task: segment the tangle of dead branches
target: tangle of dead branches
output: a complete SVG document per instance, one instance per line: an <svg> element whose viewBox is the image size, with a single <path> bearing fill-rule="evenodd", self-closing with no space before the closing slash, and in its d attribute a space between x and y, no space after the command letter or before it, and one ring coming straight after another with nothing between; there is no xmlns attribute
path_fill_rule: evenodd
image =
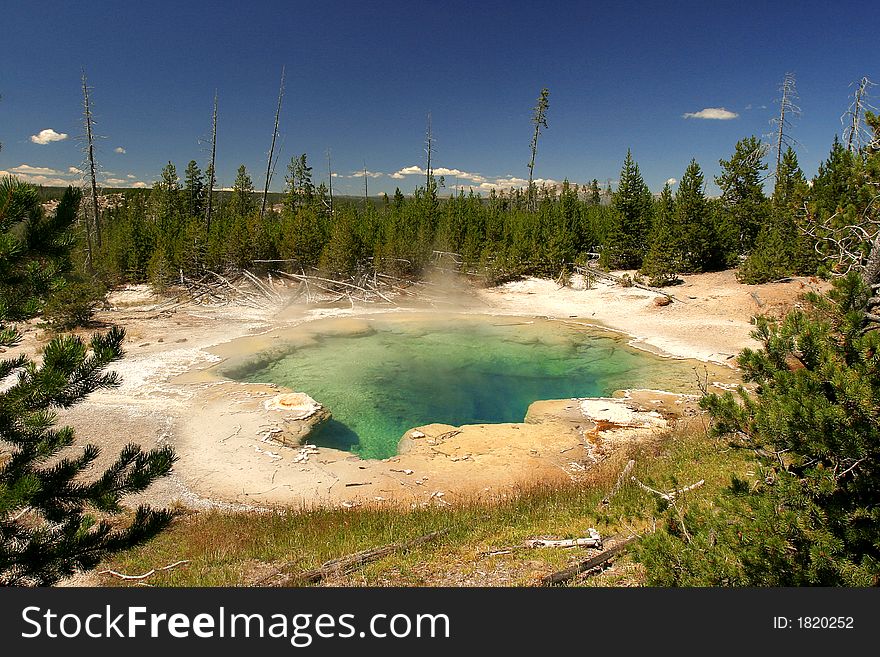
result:
<svg viewBox="0 0 880 657"><path fill-rule="evenodd" d="M878 189L864 209L857 216L855 221L840 223L839 219L843 217L844 211L839 207L833 215L823 221L818 219L807 203L804 204L803 215L805 220L801 224L801 230L814 241L814 249L823 261L828 264L831 274L836 277L845 276L853 270L865 274L871 252L880 248L880 217L877 212L878 202L880 198L880 185L874 184ZM870 285L877 281L865 280Z"/></svg>

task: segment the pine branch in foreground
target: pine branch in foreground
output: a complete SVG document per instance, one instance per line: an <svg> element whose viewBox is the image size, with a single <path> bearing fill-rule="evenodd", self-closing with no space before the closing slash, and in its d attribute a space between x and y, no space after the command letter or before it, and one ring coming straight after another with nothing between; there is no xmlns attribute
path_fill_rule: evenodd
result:
<svg viewBox="0 0 880 657"><path fill-rule="evenodd" d="M44 349L40 363L23 355L0 360L0 577L0 585L50 585L80 569L91 568L108 555L144 542L169 525L172 515L167 511L140 506L128 521L110 520L107 514L122 514L122 497L142 491L170 471L176 457L169 446L146 451L135 445L125 446L113 464L96 478L84 476L100 454L97 446L88 443L76 454L74 429L67 427L56 428L56 410L73 406L95 391L119 385L119 375L105 369L123 356L124 330L115 326L103 334L94 334L88 343L76 336L56 336ZM0 180L0 351L18 344L22 335L6 321L32 317L41 309L49 290L64 285L64 274L70 270L71 231L81 195L70 187L52 217L44 217L33 188L12 178Z"/></svg>

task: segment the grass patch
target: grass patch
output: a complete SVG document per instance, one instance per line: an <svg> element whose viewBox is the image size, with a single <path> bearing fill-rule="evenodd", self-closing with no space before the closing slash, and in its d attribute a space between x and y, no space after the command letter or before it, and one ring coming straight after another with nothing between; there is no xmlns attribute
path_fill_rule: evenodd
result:
<svg viewBox="0 0 880 657"><path fill-rule="evenodd" d="M281 569L294 573L318 567L328 560L388 544L403 542L441 529L445 532L436 540L365 565L350 573L327 578L325 585L350 586L530 586L540 577L586 557L584 550L550 549L525 549L495 556L486 553L520 544L534 537L572 538L586 535L588 527L595 527L603 535L652 532L661 508L658 497L633 485L623 486L608 504L601 504L628 459L635 459L634 475L644 484L667 491L705 478L705 486L687 494L687 499L709 501L729 483L732 473L745 476L751 465L750 454L707 436L698 418L680 424L655 440L620 451L594 468L585 482L554 486L538 486L494 501L410 510L381 507L264 513L200 512L178 516L169 529L145 545L120 554L100 567L135 575L184 559L191 563L150 577L148 583L158 586L248 586ZM572 584L615 586L640 584L644 578L644 569L624 555L610 569L596 577L575 579ZM101 585L130 585L117 579L100 576Z"/></svg>

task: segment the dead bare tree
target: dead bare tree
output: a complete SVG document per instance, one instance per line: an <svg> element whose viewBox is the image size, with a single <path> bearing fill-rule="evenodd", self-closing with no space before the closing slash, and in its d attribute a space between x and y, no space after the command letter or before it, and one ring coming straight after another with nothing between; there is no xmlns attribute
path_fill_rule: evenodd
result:
<svg viewBox="0 0 880 657"><path fill-rule="evenodd" d="M854 83L856 87L853 96L853 101L848 109L841 117L841 122L845 125L844 136L847 142L847 149L855 153L861 149L866 139L870 139L871 132L864 124L864 111L869 110L876 111L876 108L867 102L868 88L876 85L864 76L858 83Z"/></svg>
<svg viewBox="0 0 880 657"><path fill-rule="evenodd" d="M329 147L326 153L327 157L328 171L328 180L329 202L329 210L331 217L333 214L333 192L332 183L333 175L331 163L331 151Z"/></svg>
<svg viewBox="0 0 880 657"><path fill-rule="evenodd" d="M368 173L365 161L364 162L364 167L363 171L364 181L364 189L365 209L367 206L369 197L368 196Z"/></svg>
<svg viewBox="0 0 880 657"><path fill-rule="evenodd" d="M218 98L217 90L215 90L213 109L212 122L211 155L210 164L208 170L208 184L206 210L206 232L210 233L212 209L213 195L214 188L216 184L216 175L215 171L217 124Z"/></svg>
<svg viewBox="0 0 880 657"><path fill-rule="evenodd" d="M261 204L260 217L264 216L266 206L268 191L271 180L274 161L274 154L275 144L278 134L279 118L283 100L284 91L285 69L286 68L282 67L281 78L273 132L270 148L268 153L267 168L265 183Z"/></svg>
<svg viewBox="0 0 880 657"><path fill-rule="evenodd" d="M92 226L94 230L96 247L101 248L101 241L100 218L96 177L97 169L95 162L94 147L93 119L90 95L91 89L88 85L86 75L83 69L82 74L83 106L83 118L86 135L85 147L90 189L90 197L92 209ZM86 224L86 230L88 254L88 267L92 268L93 260L91 234L89 222L87 219Z"/></svg>
<svg viewBox="0 0 880 657"><path fill-rule="evenodd" d="M546 87L541 90L536 106L533 109L532 123L534 124L535 128L534 134L530 144L531 154L529 165L528 194L529 206L532 211L536 211L536 198L533 185L533 176L539 135L542 127L546 129L548 126L546 116L547 110L549 106L549 91Z"/></svg>
<svg viewBox="0 0 880 657"><path fill-rule="evenodd" d="M432 116L429 111L427 115L426 139L425 143L426 163L426 190L430 190L433 177L432 162L432 156L434 148L434 139L432 129Z"/></svg>
<svg viewBox="0 0 880 657"><path fill-rule="evenodd" d="M796 102L797 98L795 74L790 72L785 74L783 82L779 88L781 95L779 116L771 120L771 124L776 126L776 137L775 141L776 159L775 173L779 171L784 146L794 146L796 142L789 132L792 126L791 119L800 115L801 111Z"/></svg>

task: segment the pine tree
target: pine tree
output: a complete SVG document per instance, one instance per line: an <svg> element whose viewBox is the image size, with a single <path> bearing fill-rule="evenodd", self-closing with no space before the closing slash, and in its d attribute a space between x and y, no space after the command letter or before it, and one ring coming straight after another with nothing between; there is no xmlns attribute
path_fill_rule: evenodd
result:
<svg viewBox="0 0 880 657"><path fill-rule="evenodd" d="M704 193L704 178L700 167L695 160L691 160L679 184L675 197L674 221L680 238L680 252L682 272L701 272L715 269L723 264L723 253L710 208Z"/></svg>
<svg viewBox="0 0 880 657"><path fill-rule="evenodd" d="M230 210L233 216L239 218L246 217L256 210L256 205L253 195L254 191L253 183L247 171L246 167L242 164L238 169L236 178L233 185L232 197Z"/></svg>
<svg viewBox="0 0 880 657"><path fill-rule="evenodd" d="M627 269L640 268L647 249L647 242L650 229L653 201L650 191L641 176L638 165L634 161L629 149L621 171L619 186L612 199L612 206L614 210L614 223L602 250L601 259L602 265L613 269Z"/></svg>
<svg viewBox="0 0 880 657"><path fill-rule="evenodd" d="M796 214L802 206L808 189L794 151L789 146L780 162L769 215L758 236L754 248L737 273L737 279L744 283L755 284L775 280L797 273L813 273L817 265L812 243L798 229Z"/></svg>
<svg viewBox="0 0 880 657"><path fill-rule="evenodd" d="M349 277L357 272L363 253L363 245L355 223L355 214L352 208L346 207L339 215L332 228L329 241L321 256L320 263L320 268L328 277L336 279Z"/></svg>
<svg viewBox="0 0 880 657"><path fill-rule="evenodd" d="M175 165L170 161L162 170L160 179L154 184L151 196L151 201L154 219L161 232L175 231L178 226L181 214L181 188Z"/></svg>
<svg viewBox="0 0 880 657"><path fill-rule="evenodd" d="M285 179L287 186L286 194L284 200L285 207L294 212L297 208L311 205L314 199L315 189L312 180L312 168L307 163L307 155L304 153L299 156L292 157L288 167L288 174Z"/></svg>
<svg viewBox="0 0 880 657"><path fill-rule="evenodd" d="M763 159L768 149L757 137L753 136L739 141L735 147L735 152L729 160L719 160L723 171L715 180L722 192L721 199L722 214L719 221L729 224L736 237L737 254L746 254L750 251L761 228L766 222L768 214L768 203L763 191L763 172L769 168Z"/></svg>
<svg viewBox="0 0 880 657"><path fill-rule="evenodd" d="M195 160L191 160L186 168L184 176L184 196L186 216L189 218L201 215L204 209L205 195L205 188L203 175Z"/></svg>
<svg viewBox="0 0 880 657"><path fill-rule="evenodd" d="M649 572L649 584L663 586L681 585L790 586L811 585L880 586L880 488L876 485L880 466L880 430L876 419L880 411L880 333L866 329L866 309L871 290L856 272L837 280L829 296L807 295L808 307L792 311L779 325L760 317L754 336L764 344L760 351L744 350L738 359L746 381L756 384L755 391L707 395L700 404L714 417L714 434L728 437L733 446L758 454L750 479L733 478L730 488L708 508L701 506L667 515L665 530L645 538L639 553Z"/></svg>
<svg viewBox="0 0 880 657"><path fill-rule="evenodd" d="M643 262L642 273L649 278L650 285L659 287L672 284L677 280L677 274L680 269L680 248L681 236L677 233L674 221L674 203L670 186L668 182L662 191L654 213L654 222L651 233L649 250Z"/></svg>
<svg viewBox="0 0 880 657"><path fill-rule="evenodd" d="M282 215L280 236L279 253L282 258L294 261L295 268L307 268L317 265L325 242L325 237L318 214L314 208L301 208L292 215L285 209Z"/></svg>
<svg viewBox="0 0 880 657"><path fill-rule="evenodd" d="M593 179L590 184L589 189L588 203L593 206L598 206L601 202L601 197L599 185L597 179Z"/></svg>
<svg viewBox="0 0 880 657"><path fill-rule="evenodd" d="M552 276L566 280L566 275L569 271L569 265L574 262L577 252L578 223L577 208L577 187L564 180L558 203L549 205L546 212L547 218L541 222L546 232L543 242L546 247L547 272Z"/></svg>
<svg viewBox="0 0 880 657"><path fill-rule="evenodd" d="M144 490L152 481L168 473L176 457L168 447L145 452L133 444L124 448L115 462L96 479L84 480L82 475L98 456L98 448L88 444L78 456L61 457L60 452L74 443L74 431L68 427L55 429L55 409L73 406L93 391L119 384L118 374L102 372L108 364L122 357L123 330L114 327L104 335L94 335L88 345L80 337L58 336L45 347L40 365L24 355L0 361L0 439L8 448L0 466L0 585L50 585L80 569L93 568L103 557L146 541L170 523L171 513L140 506L125 527L95 518L95 513L119 513L121 496ZM22 336L6 321L27 318L39 312L47 291L69 267L72 228L82 194L69 187L52 217L44 217L37 203L35 190L12 179L0 181L0 348L15 346Z"/></svg>
<svg viewBox="0 0 880 657"><path fill-rule="evenodd" d="M855 164L853 154L845 148L836 135L831 150L827 159L819 165L818 173L814 179L810 195L812 209L820 220L826 220L839 211L846 211L847 207L858 203L856 188L854 184ZM843 218L840 223L847 221Z"/></svg>
<svg viewBox="0 0 880 657"><path fill-rule="evenodd" d="M392 206L396 211L402 209L405 203L405 198L403 194L400 189L396 187L393 199Z"/></svg>

